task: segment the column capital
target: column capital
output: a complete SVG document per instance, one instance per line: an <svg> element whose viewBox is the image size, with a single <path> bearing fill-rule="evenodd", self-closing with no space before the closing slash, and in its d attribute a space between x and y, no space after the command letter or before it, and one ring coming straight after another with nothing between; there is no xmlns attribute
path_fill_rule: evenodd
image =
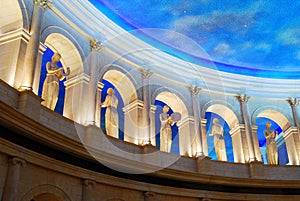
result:
<svg viewBox="0 0 300 201"><path fill-rule="evenodd" d="M240 94L235 97L241 102L239 103L247 103L250 98L250 96L245 95L247 94L242 95Z"/></svg>
<svg viewBox="0 0 300 201"><path fill-rule="evenodd" d="M144 192L144 195L145 201L150 201L154 199L156 194L153 192L146 191L148 192Z"/></svg>
<svg viewBox="0 0 300 201"><path fill-rule="evenodd" d="M9 164L14 165L20 164L21 166L25 167L26 165L26 161L24 159L16 157L12 157L14 158L9 159Z"/></svg>
<svg viewBox="0 0 300 201"><path fill-rule="evenodd" d="M87 186L91 186L93 188L96 184L96 182L92 180L87 179L83 181L83 185L89 187Z"/></svg>
<svg viewBox="0 0 300 201"><path fill-rule="evenodd" d="M95 51L100 52L103 48L104 47L102 43L96 39L94 38L93 38L88 41L90 41L90 45L91 51Z"/></svg>
<svg viewBox="0 0 300 201"><path fill-rule="evenodd" d="M50 3L52 3L52 0L34 0L34 5L38 7L44 8L44 9L49 6Z"/></svg>
<svg viewBox="0 0 300 201"><path fill-rule="evenodd" d="M197 86L192 85L188 85L188 87L190 91L192 94L193 95L199 95L201 90L201 88Z"/></svg>
<svg viewBox="0 0 300 201"><path fill-rule="evenodd" d="M291 105L289 106L294 107L298 105L299 105L300 101L299 98L291 98L291 97L287 99L287 102Z"/></svg>
<svg viewBox="0 0 300 201"><path fill-rule="evenodd" d="M146 68L142 68L141 70L143 78L146 79L150 79L150 77L154 74L151 70Z"/></svg>

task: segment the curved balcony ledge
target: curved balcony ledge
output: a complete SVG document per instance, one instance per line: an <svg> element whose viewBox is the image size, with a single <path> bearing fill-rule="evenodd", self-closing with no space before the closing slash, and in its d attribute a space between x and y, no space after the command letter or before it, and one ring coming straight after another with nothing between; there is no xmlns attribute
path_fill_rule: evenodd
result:
<svg viewBox="0 0 300 201"><path fill-rule="evenodd" d="M19 92L9 86L1 85L1 90L8 90L4 95L9 93L13 96L19 97L18 103L8 105L2 98L0 104L2 133L1 134L3 138L24 147L46 155L52 153L43 152L44 147L58 153L64 153L66 157L73 157L75 160L74 164L88 169L93 167L78 163L78 161L87 161L93 165L98 164L97 160L104 164L101 168L96 170L104 173L132 179L143 180L150 183L153 182L153 178L158 179L161 185L171 185L182 186L190 186L192 189L203 188L210 190L214 188L234 188L235 185L245 189L259 188L268 189L273 188L296 189L300 189L300 170L299 166L274 166L264 165L258 162L253 162L249 164L244 164L213 161L208 158L195 158L165 153L156 150L156 148L151 146L139 146L126 142L101 134L100 128L93 126L83 126L63 117L44 107L39 104L40 99L30 92ZM29 96L25 109L20 108L22 101L22 95L25 93ZM68 163L73 163L69 159L51 155L58 158ZM150 158L144 157L150 154ZM141 173L139 174L127 174L129 173Z"/></svg>

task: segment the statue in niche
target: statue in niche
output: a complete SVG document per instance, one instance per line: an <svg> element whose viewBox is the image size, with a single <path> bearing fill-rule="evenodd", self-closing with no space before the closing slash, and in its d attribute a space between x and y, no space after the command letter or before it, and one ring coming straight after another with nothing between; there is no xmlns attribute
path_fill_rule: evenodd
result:
<svg viewBox="0 0 300 201"><path fill-rule="evenodd" d="M51 62L47 62L46 67L47 72L47 76L45 80L43 85L42 98L44 101L42 104L52 110L54 110L58 99L59 87L59 81L61 81L67 76L70 74L70 69L68 66L66 71L65 73L63 67L58 67L58 65L57 65L61 58L61 56L59 53L55 53L52 57L52 61Z"/></svg>
<svg viewBox="0 0 300 201"><path fill-rule="evenodd" d="M160 114L161 127L160 130L160 150L164 152L170 152L171 148L172 140L172 131L171 126L172 126L181 119L181 117L180 113L176 112L171 114L170 116L168 113L170 108L166 105L163 108L163 113Z"/></svg>
<svg viewBox="0 0 300 201"><path fill-rule="evenodd" d="M219 124L219 120L216 118L214 118L213 120L212 133L208 135L210 136L214 136L214 144L216 155L218 160L223 161L227 161L226 148L225 144L223 127Z"/></svg>
<svg viewBox="0 0 300 201"><path fill-rule="evenodd" d="M264 131L264 135L266 139L266 148L268 164L273 165L277 165L278 163L278 152L277 145L275 139L278 135L277 131L271 130L271 123L269 122L266 123L266 128Z"/></svg>
<svg viewBox="0 0 300 201"><path fill-rule="evenodd" d="M118 138L118 114L117 110L118 104L118 100L116 96L115 97L113 88L109 88L107 91L107 95L104 102L103 102L101 107L106 107L105 119L105 123L106 131L107 135L112 136L116 138Z"/></svg>

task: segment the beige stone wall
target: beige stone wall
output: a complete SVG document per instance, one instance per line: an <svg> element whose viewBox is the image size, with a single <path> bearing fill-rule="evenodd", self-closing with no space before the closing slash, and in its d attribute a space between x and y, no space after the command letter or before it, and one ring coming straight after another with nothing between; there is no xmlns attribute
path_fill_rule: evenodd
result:
<svg viewBox="0 0 300 201"><path fill-rule="evenodd" d="M1 177L0 182L0 198L2 194L4 189L5 183L7 172L7 155L4 154L0 152L0 179Z"/></svg>

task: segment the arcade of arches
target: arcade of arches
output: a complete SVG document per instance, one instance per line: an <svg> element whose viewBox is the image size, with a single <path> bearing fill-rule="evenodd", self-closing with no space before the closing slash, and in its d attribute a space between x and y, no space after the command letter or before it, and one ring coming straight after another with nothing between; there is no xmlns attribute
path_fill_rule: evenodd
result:
<svg viewBox="0 0 300 201"><path fill-rule="evenodd" d="M254 85L258 78L249 79L248 93L241 93L236 90L243 82L243 76L238 75L224 84L221 84L227 75L213 72L201 67L190 73L200 74L205 83L185 79L183 70L174 66L186 64L162 52L158 54L141 41L128 34L121 34L123 30L115 25L91 4L86 0L73 1L25 0L0 0L0 65L1 114L0 167L0 196L3 201L48 201L139 200L300 200L300 118L299 100L294 94L300 94L299 89L289 85L294 81L270 79L271 86L266 83L263 87ZM276 163L270 162L270 142L266 137L266 125L271 122L270 132L275 135L272 139L276 149ZM169 134L168 150L161 149L165 144L161 133ZM47 108L46 101L52 101L55 107ZM55 61L55 53L59 53L59 59ZM274 92L270 96L262 90ZM78 18L72 16L69 12L76 13ZM165 105L170 109L164 114ZM87 15L80 15L81 9ZM90 18L89 23L82 23ZM273 91L277 88L278 94ZM222 132L215 130L221 128Z"/></svg>

